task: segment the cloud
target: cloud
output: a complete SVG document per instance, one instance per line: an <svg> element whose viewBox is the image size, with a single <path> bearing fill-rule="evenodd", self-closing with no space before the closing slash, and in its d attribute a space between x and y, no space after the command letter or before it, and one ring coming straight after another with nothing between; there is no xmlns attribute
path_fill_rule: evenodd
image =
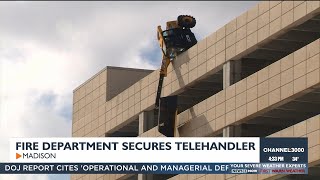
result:
<svg viewBox="0 0 320 180"><path fill-rule="evenodd" d="M220 2L216 1L210 2L116 2L66 2L61 1L57 2L0 2L0 24L1 28L0 39L0 95L1 101L0 106L0 161L8 161L8 137L36 137L71 136L72 91L84 81L106 66L121 66L125 67L155 69L159 67L161 60L161 56L156 37L156 28L159 24L164 28L166 21L173 20L180 14L191 14L197 19L197 24L193 30L199 41L257 3L253 1L243 2ZM61 176L38 176L0 176L0 179L22 179L26 178L44 180Z"/></svg>

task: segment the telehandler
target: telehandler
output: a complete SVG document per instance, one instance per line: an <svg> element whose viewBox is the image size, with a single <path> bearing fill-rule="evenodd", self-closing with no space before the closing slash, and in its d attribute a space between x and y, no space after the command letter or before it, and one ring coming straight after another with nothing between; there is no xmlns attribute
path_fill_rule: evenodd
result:
<svg viewBox="0 0 320 180"><path fill-rule="evenodd" d="M173 61L178 55L187 50L191 47L197 43L195 36L191 31L190 28L193 28L196 24L195 18L189 15L179 15L176 21L168 21L166 24L166 30L162 30L161 26L158 26L157 31L157 36L158 40L162 53L162 62L160 70L160 74L157 91L156 97L154 114L156 119L158 119L158 128L159 132L168 137L175 137L175 125L177 113L178 101L178 97L176 96L161 97L161 93L164 79L167 75L167 69L171 61Z"/></svg>

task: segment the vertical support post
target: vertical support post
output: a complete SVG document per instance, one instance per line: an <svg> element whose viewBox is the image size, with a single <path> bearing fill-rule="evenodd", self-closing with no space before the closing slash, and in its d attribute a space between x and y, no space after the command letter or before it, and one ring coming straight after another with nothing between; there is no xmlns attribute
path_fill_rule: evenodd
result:
<svg viewBox="0 0 320 180"><path fill-rule="evenodd" d="M239 60L230 60L223 65L223 89L225 89L240 80L241 80L241 61ZM230 126L225 127L223 130L223 137L237 137L241 136L241 126L230 125Z"/></svg>
<svg viewBox="0 0 320 180"><path fill-rule="evenodd" d="M230 86L240 80L241 80L241 61L239 60L231 60L227 62L223 65L223 89L228 88L226 87Z"/></svg>
<svg viewBox="0 0 320 180"><path fill-rule="evenodd" d="M223 137L234 137L235 133L235 127L232 125L228 126L223 129Z"/></svg>
<svg viewBox="0 0 320 180"><path fill-rule="evenodd" d="M144 111L139 114L139 135L143 133L156 126L157 122L155 120L154 116L153 111Z"/></svg>

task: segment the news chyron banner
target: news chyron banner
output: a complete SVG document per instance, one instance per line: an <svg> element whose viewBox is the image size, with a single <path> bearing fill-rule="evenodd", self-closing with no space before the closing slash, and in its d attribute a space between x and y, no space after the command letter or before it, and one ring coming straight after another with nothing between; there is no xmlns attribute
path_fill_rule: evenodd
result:
<svg viewBox="0 0 320 180"><path fill-rule="evenodd" d="M148 138L137 137L133 138L14 138L10 140L10 162L0 162L0 173L5 174L139 174L253 174L308 174L308 153L307 138L218 138L214 137L200 138Z"/></svg>

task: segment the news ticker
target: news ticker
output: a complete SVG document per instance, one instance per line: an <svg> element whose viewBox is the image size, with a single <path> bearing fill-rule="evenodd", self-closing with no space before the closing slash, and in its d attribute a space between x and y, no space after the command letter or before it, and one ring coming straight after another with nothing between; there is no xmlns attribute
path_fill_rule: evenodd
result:
<svg viewBox="0 0 320 180"><path fill-rule="evenodd" d="M88 174L96 173L99 174L123 174L138 173L147 174L151 173L156 174L243 174L307 174L308 170L308 153L307 138L224 138L220 137L192 138L155 138L135 137L133 138L14 138L10 140L10 162L4 162L0 163L0 173L13 174Z"/></svg>
<svg viewBox="0 0 320 180"><path fill-rule="evenodd" d="M0 163L0 173L3 174L308 174L308 168L307 163Z"/></svg>

